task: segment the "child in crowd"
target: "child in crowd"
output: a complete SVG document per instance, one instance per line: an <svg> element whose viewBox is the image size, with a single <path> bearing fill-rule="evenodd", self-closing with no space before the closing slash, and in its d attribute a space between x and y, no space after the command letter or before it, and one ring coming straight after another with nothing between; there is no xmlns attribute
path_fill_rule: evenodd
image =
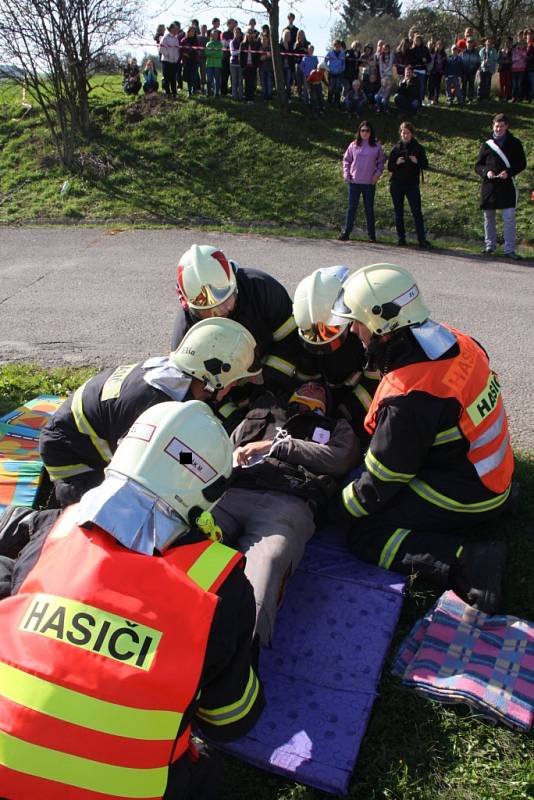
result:
<svg viewBox="0 0 534 800"><path fill-rule="evenodd" d="M260 81L263 92L263 99L268 101L272 99L274 76L270 35L268 32L262 32L260 39L260 62L259 69Z"/></svg>
<svg viewBox="0 0 534 800"><path fill-rule="evenodd" d="M512 52L512 102L519 102L523 100L524 90L524 81L526 72L527 60L527 46L523 31L521 31L517 42L513 45Z"/></svg>
<svg viewBox="0 0 534 800"><path fill-rule="evenodd" d="M376 113L390 113L389 102L389 98L392 87L392 81L391 77L383 77L381 80L381 86L379 90L375 95Z"/></svg>
<svg viewBox="0 0 534 800"><path fill-rule="evenodd" d="M287 28L282 31L282 37L280 41L280 52L282 60L282 66L284 81L284 86L287 98L289 101L291 96L291 88L295 79L295 68L294 59L292 53L292 46L291 31Z"/></svg>
<svg viewBox="0 0 534 800"><path fill-rule="evenodd" d="M295 67L295 79L297 94L300 100L304 100L304 88L305 78L300 68L303 58L307 53L309 43L306 38L304 29L300 29L297 31L296 40L293 48Z"/></svg>
<svg viewBox="0 0 534 800"><path fill-rule="evenodd" d="M309 104L310 98L308 78L312 70L318 69L318 58L314 54L314 45L308 45L307 53L303 58L299 66L304 78L303 83L303 98L304 102Z"/></svg>
<svg viewBox="0 0 534 800"><path fill-rule="evenodd" d="M158 80L158 74L153 60L149 59L146 60L143 72L143 90L145 94L156 93L159 87Z"/></svg>
<svg viewBox="0 0 534 800"><path fill-rule="evenodd" d="M311 70L307 79L310 95L310 103L312 111L312 116L324 116L324 108L323 85L328 86L327 75L327 69L326 65L323 61L316 69Z"/></svg>
<svg viewBox="0 0 534 800"><path fill-rule="evenodd" d="M479 75L479 84L477 97L478 101L489 100L490 96L491 83L493 76L496 71L497 67L498 54L494 46L494 40L491 38L487 38L484 46L480 49L479 53L481 65Z"/></svg>
<svg viewBox="0 0 534 800"><path fill-rule="evenodd" d="M420 85L419 81L415 76L413 66L407 65L404 73L404 77L399 84L397 93L394 98L395 104L401 113L409 115L416 114L420 106Z"/></svg>
<svg viewBox="0 0 534 800"><path fill-rule="evenodd" d="M182 73L183 79L187 84L188 97L192 97L200 88L199 65L200 58L198 41L195 26L190 25L187 30L186 36L181 39L180 44L180 53L182 65Z"/></svg>
<svg viewBox="0 0 534 800"><path fill-rule="evenodd" d="M212 96L219 97L221 90L221 81L223 54L223 44L220 38L220 33L218 29L213 29L210 34L210 38L206 45L206 67L207 95Z"/></svg>
<svg viewBox="0 0 534 800"><path fill-rule="evenodd" d="M234 36L230 43L230 70L232 93L232 98L239 101L243 100L243 77L240 62L240 49L243 39L241 28L235 25L234 32Z"/></svg>
<svg viewBox="0 0 534 800"><path fill-rule="evenodd" d="M260 61L259 62L260 54L260 42L253 27L249 27L246 33L245 39L240 46L240 61L244 82L245 101L249 104L254 103L257 81L257 73Z"/></svg>
<svg viewBox="0 0 534 800"><path fill-rule="evenodd" d="M135 58L128 58L127 64L123 70L123 86L124 92L128 95L132 95L137 96L141 88L141 81L139 68Z"/></svg>
<svg viewBox="0 0 534 800"><path fill-rule="evenodd" d="M394 58L394 64L397 75L400 81L403 78L406 65L408 64L410 47L411 47L410 40L409 38L404 38L397 47Z"/></svg>
<svg viewBox="0 0 534 800"><path fill-rule="evenodd" d="M460 53L460 47L455 43L451 48L451 56L447 59L446 82L446 87L447 105L452 105L455 96L460 107L464 105L464 97L462 89L463 63Z"/></svg>
<svg viewBox="0 0 534 800"><path fill-rule="evenodd" d="M437 39L430 49L431 57L432 61L429 75L428 90L429 101L431 105L438 103L442 84L442 80L447 71L447 55L442 39Z"/></svg>
<svg viewBox="0 0 534 800"><path fill-rule="evenodd" d="M344 99L351 89L354 80L358 79L360 57L361 53L361 47L358 41L353 41L350 46L345 52L345 68L343 78L343 85Z"/></svg>
<svg viewBox="0 0 534 800"><path fill-rule="evenodd" d="M362 87L370 105L374 104L374 97L380 87L380 78L378 61L373 52L372 44L366 44L361 58L362 68Z"/></svg>
<svg viewBox="0 0 534 800"><path fill-rule="evenodd" d="M204 24L200 26L200 32L197 36L197 38L199 49L200 91L205 94L207 90L207 60L206 47L210 39L210 34L208 31L207 25Z"/></svg>
<svg viewBox="0 0 534 800"><path fill-rule="evenodd" d="M361 116L362 110L367 104L367 98L361 87L361 82L359 79L355 79L352 83L351 89L347 93L344 101L346 110L348 116Z"/></svg>
<svg viewBox="0 0 534 800"><path fill-rule="evenodd" d="M512 61L513 41L512 37L507 37L504 46L499 50L498 57L498 68L500 87L500 99L504 102L511 100L512 94Z"/></svg>
<svg viewBox="0 0 534 800"><path fill-rule="evenodd" d="M328 82L328 102L332 105L339 105L343 86L343 76L345 68L345 52L343 48L341 40L338 39L334 41L333 47L327 54L325 58L325 63L329 73Z"/></svg>
<svg viewBox="0 0 534 800"><path fill-rule="evenodd" d="M160 23L157 27L156 32L153 38L155 42L159 45L162 38L164 37L165 33L165 25Z"/></svg>
<svg viewBox="0 0 534 800"><path fill-rule="evenodd" d="M159 46L159 51L163 75L162 84L163 89L167 95L171 95L176 98L177 92L177 87L178 65L180 54L180 41L179 37L180 27L177 22L172 22L169 26L165 35L161 40Z"/></svg>
<svg viewBox="0 0 534 800"><path fill-rule="evenodd" d="M467 37L466 41L467 45L466 49L461 54L462 64L463 68L462 83L462 89L464 98L464 102L473 102L475 93L475 79L480 67L480 58L474 37Z"/></svg>
<svg viewBox="0 0 534 800"><path fill-rule="evenodd" d="M394 56L388 43L384 43L382 47L381 53L378 59L379 73L380 79L387 78L392 80L393 76Z"/></svg>

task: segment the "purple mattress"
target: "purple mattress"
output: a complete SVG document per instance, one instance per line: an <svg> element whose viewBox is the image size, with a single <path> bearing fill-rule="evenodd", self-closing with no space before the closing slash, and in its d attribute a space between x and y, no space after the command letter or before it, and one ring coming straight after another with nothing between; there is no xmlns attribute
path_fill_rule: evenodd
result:
<svg viewBox="0 0 534 800"><path fill-rule="evenodd" d="M382 668L395 628L403 599L404 579L397 574L362 563L349 554L340 535L331 529L323 529L308 545L304 559L289 582L283 604L278 615L272 649L261 651L260 671L265 687L267 706L256 726L246 737L221 749L256 766L328 792L346 793L371 712Z"/></svg>

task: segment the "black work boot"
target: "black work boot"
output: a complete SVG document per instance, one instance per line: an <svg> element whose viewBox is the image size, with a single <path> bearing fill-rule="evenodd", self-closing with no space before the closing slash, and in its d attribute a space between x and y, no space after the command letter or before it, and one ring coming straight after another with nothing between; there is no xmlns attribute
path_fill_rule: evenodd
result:
<svg viewBox="0 0 534 800"><path fill-rule="evenodd" d="M497 613L501 603L501 588L505 559L506 548L504 542L494 541L480 541L464 543L462 551L451 567L449 577L449 587L461 598L475 608L489 614Z"/></svg>

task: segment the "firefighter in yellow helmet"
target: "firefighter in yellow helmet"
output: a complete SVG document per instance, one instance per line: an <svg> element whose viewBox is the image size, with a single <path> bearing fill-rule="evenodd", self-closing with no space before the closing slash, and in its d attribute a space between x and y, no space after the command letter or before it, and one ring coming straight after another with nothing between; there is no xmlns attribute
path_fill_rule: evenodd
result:
<svg viewBox="0 0 534 800"><path fill-rule="evenodd" d="M252 642L255 614L254 593L243 572L242 555L206 535L209 512L226 490L232 471L232 446L222 426L205 403L167 401L145 410L126 433L108 466L104 482L84 495L81 502L65 510L35 511L10 507L0 518L0 555L7 528L17 526L12 541L32 537L16 559L0 559L0 580L5 597L0 604L0 672L3 698L0 710L0 791L4 797L64 800L108 797L214 800L219 786L212 759L200 758L191 739L191 725L214 741L227 741L244 735L256 721L265 703Z"/></svg>
<svg viewBox="0 0 534 800"><path fill-rule="evenodd" d="M344 488L337 513L352 523L349 539L356 555L386 568L407 572L415 571L455 591L482 610L495 611L500 601L500 582L504 544L475 541L477 529L503 511L511 491L513 463L507 420L497 375L491 369L486 351L468 335L431 319L415 278L406 269L390 264L374 264L358 270L347 279L332 309L339 318L352 320L352 328L367 349L369 363L383 375L364 422L371 438L361 474Z"/></svg>
<svg viewBox="0 0 534 800"><path fill-rule="evenodd" d="M176 289L180 302L170 347L177 347L183 336L196 320L214 317L230 318L242 324L254 337L263 367L263 376L266 388L277 392L289 392L293 389L299 345L290 296L282 284L263 270L241 267L221 250L213 246L193 244L181 257L177 269ZM244 394L243 390L227 398L220 411L230 422L231 415L235 415L234 425L238 423L237 404Z"/></svg>
<svg viewBox="0 0 534 800"><path fill-rule="evenodd" d="M152 358L137 364L129 364L105 370L87 381L64 402L41 433L40 452L51 479L55 482L56 499L62 507L78 501L83 492L101 482L104 468L110 460L120 439L143 410L162 401L196 399L217 405L231 388L240 382L250 380L261 373L261 365L255 357L256 342L248 330L233 320L213 318L201 321L189 330L177 349L168 356Z"/></svg>
<svg viewBox="0 0 534 800"><path fill-rule="evenodd" d="M380 378L379 372L367 370L365 350L357 334L352 332L350 320L338 316L332 312L332 307L349 273L347 266L337 265L316 270L299 283L294 293L293 310L303 351L299 360L299 376L304 380L308 378L316 379L321 378L328 385L337 414L350 422L358 435L361 444L365 445L369 439L363 423Z"/></svg>

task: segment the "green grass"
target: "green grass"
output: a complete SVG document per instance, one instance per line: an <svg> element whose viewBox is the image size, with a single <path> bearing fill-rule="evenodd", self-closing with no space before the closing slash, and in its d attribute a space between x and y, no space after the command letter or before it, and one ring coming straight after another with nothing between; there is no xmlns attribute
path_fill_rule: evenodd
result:
<svg viewBox="0 0 534 800"><path fill-rule="evenodd" d="M54 161L54 153L40 114L35 110L21 119L20 96L6 81L0 84L0 223L45 222L199 225L214 228L335 237L343 221L346 207L346 189L341 176L341 157L354 132L356 124L339 111L328 111L325 119L311 120L307 109L295 100L288 119L281 119L274 105L257 102L253 107L234 103L228 99L180 99L168 113L128 124L124 112L132 102L121 93L119 76L99 78L92 99L97 129L87 151L94 159L109 158L114 168L106 175L98 175L90 167L70 181L70 191L62 196L59 191L67 175ZM416 119L417 135L427 149L432 170L427 173L423 191L424 213L433 239L452 237L455 243L482 240L482 215L478 208L478 178L472 169L481 141L487 136L492 115L502 108L497 102L461 109L441 107L424 108ZM528 247L525 254L533 254L531 187L534 183L534 146L531 109L526 103L507 107L513 132L524 142L530 167L519 176L521 198L517 215L519 240ZM378 229L393 234L393 214L386 175L378 184L376 205ZM373 115L372 119L387 153L397 140L398 117Z"/></svg>
<svg viewBox="0 0 534 800"><path fill-rule="evenodd" d="M390 658L385 667L377 698L350 787L349 800L526 800L534 796L534 741L532 735L522 734L474 720L463 707L446 707L426 701L402 687L389 673ZM505 612L534 620L534 456L516 453L517 465L516 479L521 483L521 508L518 518L500 521L489 534L506 537L508 552L504 591ZM14 364L0 368L1 413L40 393L67 393L88 377L90 369L44 370L36 366ZM273 776L228 758L221 796L222 800L317 800L333 796ZM435 600L435 594L416 583L409 588L392 647L392 653L417 619L421 617Z"/></svg>

